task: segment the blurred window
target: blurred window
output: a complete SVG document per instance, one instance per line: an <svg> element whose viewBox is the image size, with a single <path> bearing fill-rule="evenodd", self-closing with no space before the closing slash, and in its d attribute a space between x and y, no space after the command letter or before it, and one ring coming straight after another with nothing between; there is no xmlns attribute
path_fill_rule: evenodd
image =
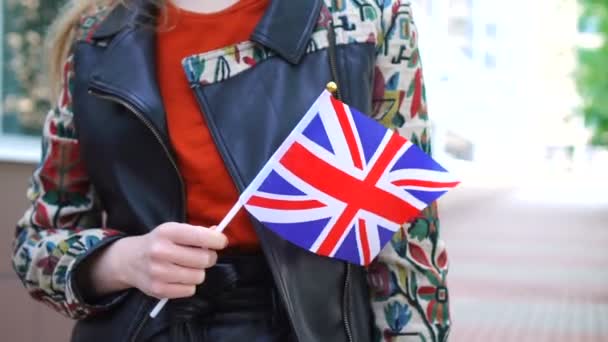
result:
<svg viewBox="0 0 608 342"><path fill-rule="evenodd" d="M0 49L2 61L1 82L0 87L2 103L0 121L0 131L2 135L18 135L35 136L40 134L42 121L49 108L47 98L48 94L45 60L43 53L44 34L63 1L23 0L2 0L1 14L2 45Z"/></svg>
<svg viewBox="0 0 608 342"><path fill-rule="evenodd" d="M432 15L432 9L433 5L432 0L415 0L412 2L425 12L427 16L428 16Z"/></svg>
<svg viewBox="0 0 608 342"><path fill-rule="evenodd" d="M446 152L455 158L463 160L472 161L474 156L474 146L472 142L457 134L448 130L445 137L446 141L445 147L445 152Z"/></svg>
<svg viewBox="0 0 608 342"><path fill-rule="evenodd" d="M12 160L35 161L39 155L39 138L44 117L49 109L46 67L43 63L47 60L43 50L44 37L49 25L58 12L65 0L2 0L0 7L0 31L2 38L0 46L0 57L2 64L0 71L0 160Z"/></svg>
<svg viewBox="0 0 608 342"><path fill-rule="evenodd" d="M487 68L491 69L495 69L496 67L496 57L495 55L490 53L486 53L485 56L485 64Z"/></svg>
<svg viewBox="0 0 608 342"><path fill-rule="evenodd" d="M455 46L459 48L466 56L471 57L473 52L472 46L473 42L472 4L471 0L451 0L449 4L448 21L448 35Z"/></svg>
<svg viewBox="0 0 608 342"><path fill-rule="evenodd" d="M488 38L496 38L497 36L497 27L495 23L490 23L486 24L486 34Z"/></svg>

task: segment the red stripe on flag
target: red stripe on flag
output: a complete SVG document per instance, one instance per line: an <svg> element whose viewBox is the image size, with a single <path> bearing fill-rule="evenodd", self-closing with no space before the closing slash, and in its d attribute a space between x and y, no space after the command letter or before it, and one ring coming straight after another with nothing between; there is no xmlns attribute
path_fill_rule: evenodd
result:
<svg viewBox="0 0 608 342"><path fill-rule="evenodd" d="M401 180L396 180L391 183L397 186L417 186L431 188L438 188L453 187L457 186L460 182L439 182L427 181L412 179L403 179Z"/></svg>
<svg viewBox="0 0 608 342"><path fill-rule="evenodd" d="M358 222L359 222L359 236L361 243L361 249L362 247L364 265L368 265L371 262L370 257L371 253L370 249L365 220L364 220L360 218Z"/></svg>
<svg viewBox="0 0 608 342"><path fill-rule="evenodd" d="M318 201L314 200L303 200L297 201L274 199L266 198L258 196L252 196L247 202L248 205L260 207L264 208L284 210L302 210L320 208L325 206L324 204Z"/></svg>
<svg viewBox="0 0 608 342"><path fill-rule="evenodd" d="M307 183L330 196L350 205L373 213L395 223L402 224L416 216L420 211L399 197L376 186L377 181L382 174L382 169L375 173L376 165L372 169L372 173L363 181L339 169L308 150L296 141L285 153L279 162L296 176ZM384 151L390 153L391 147ZM379 163L384 158L379 157ZM393 158L389 157L387 163ZM379 168L384 165L378 164Z"/></svg>
<svg viewBox="0 0 608 342"><path fill-rule="evenodd" d="M354 133L354 129L351 125L345 110L344 108L344 104L339 101L333 97L330 97L332 105L337 115L338 120L345 137L353 162L354 166L360 169L363 169L363 161L357 143Z"/></svg>
<svg viewBox="0 0 608 342"><path fill-rule="evenodd" d="M317 253L324 256L330 256L332 252L346 231L352 223L353 219L357 213L359 209L353 206L347 206L334 225L331 229L329 233L319 247Z"/></svg>
<svg viewBox="0 0 608 342"><path fill-rule="evenodd" d="M369 173L365 180L366 183L375 185L381 177L383 173L387 172L387 168L389 164L395 157L401 148L405 145L406 141L403 137L396 133L393 133L384 149L372 168Z"/></svg>

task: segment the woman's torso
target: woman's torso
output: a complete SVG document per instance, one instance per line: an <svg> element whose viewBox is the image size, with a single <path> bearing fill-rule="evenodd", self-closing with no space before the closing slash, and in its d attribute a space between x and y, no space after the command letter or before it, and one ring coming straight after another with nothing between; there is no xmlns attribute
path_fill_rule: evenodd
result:
<svg viewBox="0 0 608 342"><path fill-rule="evenodd" d="M343 100L363 112L371 112L376 43L379 30L378 17L368 17L354 6L343 9L335 7L332 16L321 1L278 1L274 0L248 41L191 56L185 60L182 68L217 149L234 184L242 192L330 80L337 78ZM170 127L158 82L155 55L156 35L150 24L131 27L130 10L120 9L105 19L96 31L87 35L90 39L78 43L75 49L74 113L82 154L92 181L108 214L107 224L133 234L141 234L163 222L187 220L187 204L184 181L171 139ZM291 322L300 341L368 341L371 334L371 316L364 270L333 259L320 258L290 244L263 229L257 221L251 220ZM128 340L138 328L153 329L154 323L143 321L155 300L135 291L126 303L105 318L79 323L80 338ZM335 22L338 46L335 50L335 66L330 67L327 35L330 15ZM138 20L146 21L149 16L141 15Z"/></svg>

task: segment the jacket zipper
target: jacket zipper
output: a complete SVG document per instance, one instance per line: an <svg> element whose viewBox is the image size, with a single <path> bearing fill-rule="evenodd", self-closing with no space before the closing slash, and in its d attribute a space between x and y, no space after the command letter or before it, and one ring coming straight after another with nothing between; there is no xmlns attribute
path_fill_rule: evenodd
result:
<svg viewBox="0 0 608 342"><path fill-rule="evenodd" d="M346 334L347 334L348 341L352 342L353 338L348 315L350 308L348 304L349 300L348 296L350 292L350 277L351 265L348 263L346 263L346 272L343 292L343 316Z"/></svg>
<svg viewBox="0 0 608 342"><path fill-rule="evenodd" d="M336 50L336 37L333 20L330 20L328 26L328 40L329 44L328 49L328 54L331 74L334 81L338 86L335 95L338 100L342 100L339 83ZM353 339L350 322L348 314L350 310L349 305L349 300L348 296L350 291L350 282L351 264L346 263L345 279L343 289L343 299L342 306L345 331L349 342L353 342Z"/></svg>
<svg viewBox="0 0 608 342"><path fill-rule="evenodd" d="M143 303L146 307L144 311L145 315L143 319L138 323L136 327L132 337L129 342L136 342L138 337L143 329L143 328L150 318L149 312L153 309L153 308L152 304L151 306L148 299L147 303Z"/></svg>
<svg viewBox="0 0 608 342"><path fill-rule="evenodd" d="M144 116L141 111L131 104L118 96L109 93L109 92L91 88L88 93L96 97L120 104L126 108L147 127L157 140L162 147L164 152L174 169L180 184L180 190L182 203L181 208L182 206L182 222L186 222L186 212L185 205L186 201L185 186L183 178L168 146L164 142L158 132L150 122ZM131 339L131 342L135 342L141 331L149 319L149 314L153 307L151 305L147 305L146 314L142 320L138 324Z"/></svg>

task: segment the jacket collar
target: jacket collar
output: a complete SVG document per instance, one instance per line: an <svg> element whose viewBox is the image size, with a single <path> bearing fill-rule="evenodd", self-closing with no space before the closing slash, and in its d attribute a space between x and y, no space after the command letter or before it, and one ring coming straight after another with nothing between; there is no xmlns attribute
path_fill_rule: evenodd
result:
<svg viewBox="0 0 608 342"><path fill-rule="evenodd" d="M297 64L304 54L310 37L317 21L323 1L319 0L270 0L270 4L262 18L255 28L250 39L272 50L291 63ZM134 26L137 19L151 22L151 18L156 15L155 5L149 0L137 0L130 8L119 6L106 18L92 36L93 40L101 40L115 35L128 26Z"/></svg>
<svg viewBox="0 0 608 342"><path fill-rule="evenodd" d="M316 24L322 3L322 0L272 0L263 17L256 27L250 39L273 50L279 55L291 63L295 64L299 62L305 51L312 32Z"/></svg>
<svg viewBox="0 0 608 342"><path fill-rule="evenodd" d="M111 12L96 29L91 36L92 44L105 42L106 47L100 61L90 73L90 86L112 94L139 110L154 127L164 141L170 146L166 123L166 116L160 93L156 72L156 34L154 28L158 10L151 0L134 0L133 4L127 7L120 5ZM317 20L323 0L271 0L269 6L251 36L251 40L270 48L291 63L298 63L304 54L311 34Z"/></svg>

